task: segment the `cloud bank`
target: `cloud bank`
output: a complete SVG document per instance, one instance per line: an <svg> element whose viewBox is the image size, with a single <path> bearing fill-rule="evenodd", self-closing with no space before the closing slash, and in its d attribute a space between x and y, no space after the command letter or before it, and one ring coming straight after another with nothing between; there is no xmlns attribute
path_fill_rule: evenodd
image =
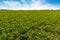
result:
<svg viewBox="0 0 60 40"><path fill-rule="evenodd" d="M4 4L7 6L2 6L2 7L0 7L0 9L8 9L8 10L47 10L48 8L49 10L59 10L60 9L60 7L57 6L55 6L46 2L46 0L31 0L31 1L28 1L28 0L22 0L20 3L19 1L13 1L13 0L10 1L3 1ZM21 3L21 2L23 2Z"/></svg>

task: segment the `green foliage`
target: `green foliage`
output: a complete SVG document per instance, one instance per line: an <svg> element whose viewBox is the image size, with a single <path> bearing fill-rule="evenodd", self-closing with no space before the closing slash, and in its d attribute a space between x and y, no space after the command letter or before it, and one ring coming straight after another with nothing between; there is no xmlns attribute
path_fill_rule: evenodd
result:
<svg viewBox="0 0 60 40"><path fill-rule="evenodd" d="M47 10L38 10L40 11L34 10L36 11L31 10L27 11L26 9L26 11L22 11L22 10L19 11L15 10L17 11L5 10L0 10L0 40L60 40L60 11L58 10L49 10L51 11Z"/></svg>

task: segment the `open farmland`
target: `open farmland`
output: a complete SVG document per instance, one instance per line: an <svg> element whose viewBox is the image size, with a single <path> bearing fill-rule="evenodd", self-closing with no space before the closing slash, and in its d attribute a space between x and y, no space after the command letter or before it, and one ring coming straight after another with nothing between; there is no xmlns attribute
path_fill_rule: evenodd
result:
<svg viewBox="0 0 60 40"><path fill-rule="evenodd" d="M51 11L47 10L42 10L38 11L36 10L32 11L34 10L28 11L27 10L25 11L20 10L20 11L15 10L17 11L7 10L0 10L0 40L60 40L60 11L58 10L49 10Z"/></svg>

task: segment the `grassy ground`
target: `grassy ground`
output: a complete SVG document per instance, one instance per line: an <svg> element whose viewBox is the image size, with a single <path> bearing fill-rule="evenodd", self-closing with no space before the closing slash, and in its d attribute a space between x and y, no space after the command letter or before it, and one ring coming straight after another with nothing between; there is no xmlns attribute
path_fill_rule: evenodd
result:
<svg viewBox="0 0 60 40"><path fill-rule="evenodd" d="M20 11L22 10L18 11L4 10L0 10L0 40L60 40L60 11L58 10L55 11L53 10L48 11L50 10L45 10L35 11L37 10L33 11L34 10L30 11Z"/></svg>

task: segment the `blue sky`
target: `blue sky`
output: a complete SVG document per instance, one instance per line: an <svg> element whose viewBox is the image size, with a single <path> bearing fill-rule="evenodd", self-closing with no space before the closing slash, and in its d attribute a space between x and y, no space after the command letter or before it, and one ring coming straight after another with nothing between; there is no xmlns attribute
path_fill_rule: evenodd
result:
<svg viewBox="0 0 60 40"><path fill-rule="evenodd" d="M47 0L48 3L55 5L60 5L60 0Z"/></svg>
<svg viewBox="0 0 60 40"><path fill-rule="evenodd" d="M18 10L36 10L49 9L60 9L60 0L0 0L0 9L5 9Z"/></svg>

